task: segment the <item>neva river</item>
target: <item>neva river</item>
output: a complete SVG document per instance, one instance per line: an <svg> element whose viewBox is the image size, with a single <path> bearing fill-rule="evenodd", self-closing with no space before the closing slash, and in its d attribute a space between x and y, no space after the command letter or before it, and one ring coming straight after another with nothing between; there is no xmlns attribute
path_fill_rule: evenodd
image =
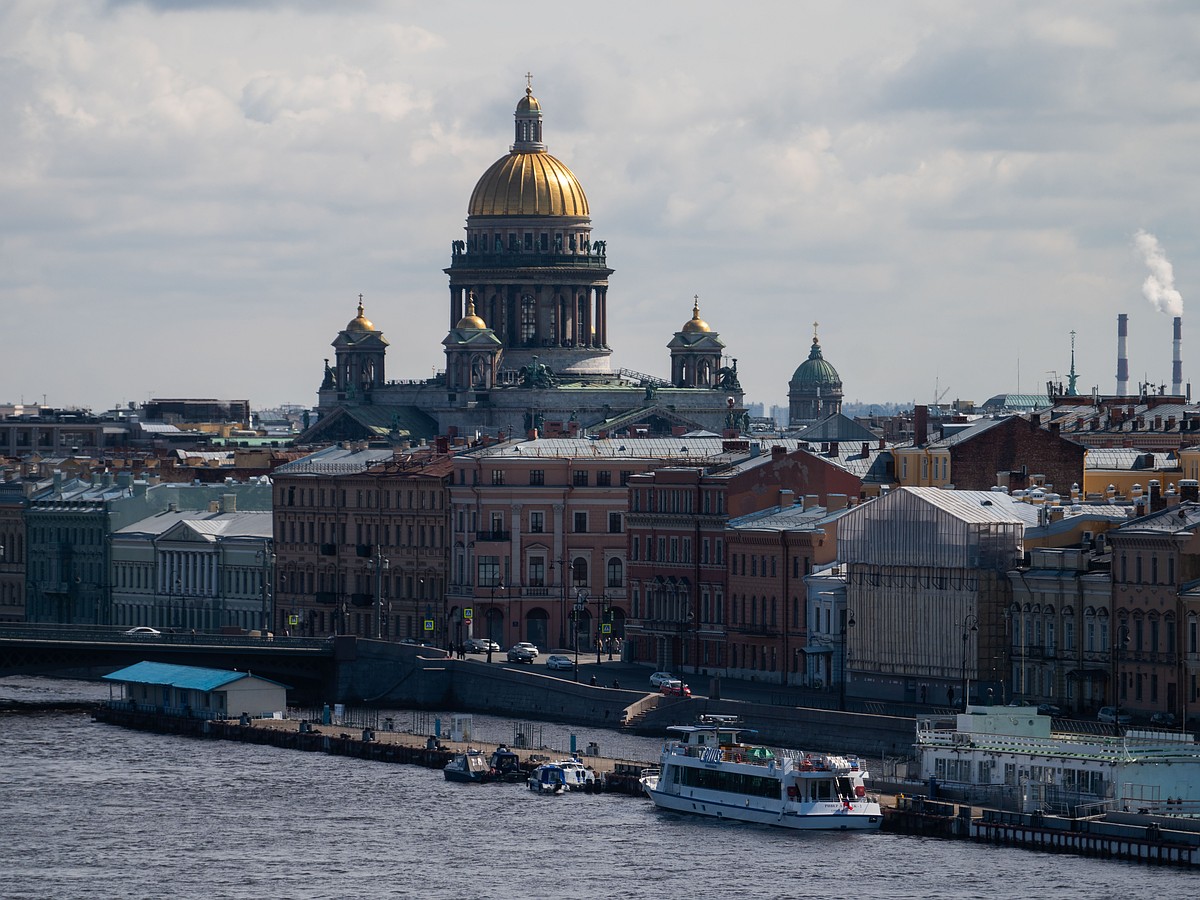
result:
<svg viewBox="0 0 1200 900"><path fill-rule="evenodd" d="M81 713L0 715L0 895L6 898L255 898L607 898L820 898L824 900L1060 898L1171 898L1193 895L1200 880L1194 872L887 834L856 835L787 832L660 813L648 801L619 795L537 796L520 785L463 785L446 783L440 771L249 745L141 733L97 724ZM107 687L36 679L0 679L0 698L106 697ZM581 735L580 744L596 739L604 752L646 756L659 742L625 738L602 731ZM480 731L512 724L476 716ZM545 725L547 744L569 729Z"/></svg>

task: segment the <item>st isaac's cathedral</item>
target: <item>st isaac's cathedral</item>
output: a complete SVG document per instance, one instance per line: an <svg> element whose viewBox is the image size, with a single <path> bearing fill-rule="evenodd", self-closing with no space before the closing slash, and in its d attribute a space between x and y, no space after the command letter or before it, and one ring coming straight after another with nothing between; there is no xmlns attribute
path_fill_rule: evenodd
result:
<svg viewBox="0 0 1200 900"><path fill-rule="evenodd" d="M528 86L515 111L515 138L510 150L482 173L468 202L465 239L452 241L449 268L448 330L444 337L445 371L425 380L388 380L385 373L386 338L367 316L360 296L357 314L334 339L335 362L327 361L319 395L319 418L300 440L430 439L437 435L526 434L535 430L543 436L670 434L704 431L720 434L742 429L746 421L736 359L725 357L725 343L701 316L698 299L693 298L692 315L668 341L670 376L665 378L613 367L609 342L609 269L606 242L593 239L589 205L582 185L570 169L546 150L541 105Z"/></svg>

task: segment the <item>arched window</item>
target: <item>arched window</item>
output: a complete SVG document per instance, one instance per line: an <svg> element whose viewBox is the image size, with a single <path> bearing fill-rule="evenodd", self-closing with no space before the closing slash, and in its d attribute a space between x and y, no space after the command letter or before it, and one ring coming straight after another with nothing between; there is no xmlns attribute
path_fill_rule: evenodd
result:
<svg viewBox="0 0 1200 900"><path fill-rule="evenodd" d="M619 587L623 585L623 566L622 561L618 558L611 558L607 564L607 576L606 583L607 587Z"/></svg>
<svg viewBox="0 0 1200 900"><path fill-rule="evenodd" d="M520 336L521 342L527 345L533 343L536 337L536 302L530 294L524 294L521 299L520 322Z"/></svg>
<svg viewBox="0 0 1200 900"><path fill-rule="evenodd" d="M577 588L583 588L588 586L588 564L586 558L580 557L572 561L572 574L573 586Z"/></svg>

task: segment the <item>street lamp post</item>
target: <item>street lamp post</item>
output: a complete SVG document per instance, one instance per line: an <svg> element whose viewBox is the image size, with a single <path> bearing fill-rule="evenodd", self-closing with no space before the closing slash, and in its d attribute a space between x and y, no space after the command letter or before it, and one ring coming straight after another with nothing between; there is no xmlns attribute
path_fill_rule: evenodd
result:
<svg viewBox="0 0 1200 900"><path fill-rule="evenodd" d="M383 584L383 571L389 568L390 560L382 555L382 546L377 545L374 557L375 579L375 605L376 609L375 624L375 635L376 639L382 640L382 636Z"/></svg>
<svg viewBox="0 0 1200 900"><path fill-rule="evenodd" d="M492 584L490 588L491 608L494 610L496 606L495 598L497 587L502 591L504 590L504 583L502 582ZM501 620L502 624L507 623L507 608L503 614ZM498 636L504 641L504 634L507 630L506 624ZM488 640L492 639L491 634L488 634Z"/></svg>
<svg viewBox="0 0 1200 900"><path fill-rule="evenodd" d="M1130 633L1129 626L1123 622L1117 626L1112 652L1114 724L1118 734L1120 734L1120 709L1121 693L1119 659L1122 649L1128 646L1130 642Z"/></svg>
<svg viewBox="0 0 1200 900"><path fill-rule="evenodd" d="M601 636L604 617L604 610L607 603L607 595L602 593L597 599L598 610L597 617L595 641L596 645L597 661L599 665L602 661L601 656L602 644L602 640Z"/></svg>
<svg viewBox="0 0 1200 900"><path fill-rule="evenodd" d="M584 589L578 590L578 592L573 614L574 618L574 637L575 667L575 681L579 682L579 624L582 613L586 608L588 597L588 592Z"/></svg>
<svg viewBox="0 0 1200 900"><path fill-rule="evenodd" d="M566 585L566 578L567 570L565 560L559 570L560 594L560 626L558 647L565 649L566 645L565 635L566 623L565 625L566 611L565 601ZM556 567L556 563L552 561L550 565L552 573Z"/></svg>
<svg viewBox="0 0 1200 900"><path fill-rule="evenodd" d="M841 646L841 658L840 697L840 709L845 710L847 699L848 664L849 655L848 646L848 630L857 624L852 610L846 606L842 611Z"/></svg>
<svg viewBox="0 0 1200 900"><path fill-rule="evenodd" d="M964 620L962 635L962 669L963 695L963 707L965 712L969 703L969 679L967 663L970 639L972 634L978 632L978 616L969 613Z"/></svg>
<svg viewBox="0 0 1200 900"><path fill-rule="evenodd" d="M261 562L263 567L262 576L262 627L261 634L263 641L268 640L273 615L270 607L272 599L271 576L276 558L272 548L274 543L268 539L265 548L256 552L256 556Z"/></svg>

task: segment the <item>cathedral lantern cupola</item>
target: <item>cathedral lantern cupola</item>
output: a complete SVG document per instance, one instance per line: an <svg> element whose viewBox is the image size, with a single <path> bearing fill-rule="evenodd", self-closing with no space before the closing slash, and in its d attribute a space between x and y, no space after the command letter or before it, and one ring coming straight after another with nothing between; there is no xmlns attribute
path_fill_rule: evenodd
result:
<svg viewBox="0 0 1200 900"><path fill-rule="evenodd" d="M385 355L388 344L381 331L365 316L362 296L360 293L356 317L349 322L332 343L336 354L336 365L332 370L327 369L323 390L336 390L338 399L370 402L373 391L385 385L384 368Z"/></svg>
<svg viewBox="0 0 1200 900"><path fill-rule="evenodd" d="M673 386L690 388L718 386L718 374L725 345L716 332L700 317L697 294L694 298L692 318L684 323L667 346L671 352L671 382Z"/></svg>
<svg viewBox="0 0 1200 900"><path fill-rule="evenodd" d="M809 356L796 370L789 384L789 426L794 427L810 424L840 413L843 395L843 385L836 369L824 359L816 332L818 323L814 323L814 331Z"/></svg>

